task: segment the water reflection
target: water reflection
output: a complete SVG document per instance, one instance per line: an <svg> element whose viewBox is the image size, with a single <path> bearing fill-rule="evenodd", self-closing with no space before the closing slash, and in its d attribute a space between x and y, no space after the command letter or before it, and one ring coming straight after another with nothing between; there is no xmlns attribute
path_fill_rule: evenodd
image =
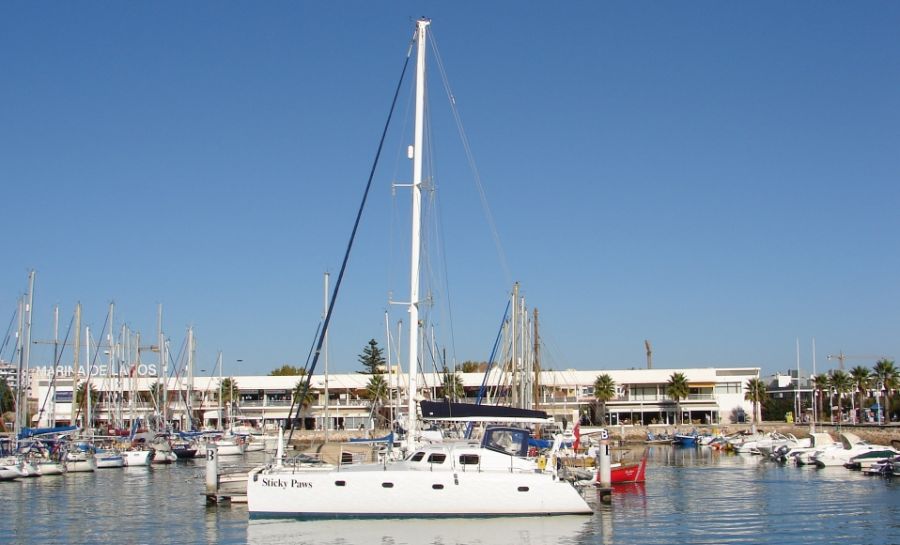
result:
<svg viewBox="0 0 900 545"><path fill-rule="evenodd" d="M278 544L307 545L352 545L378 543L394 545L406 544L477 545L543 545L589 543L593 542L594 525L592 517L580 516L564 516L560 517L515 517L450 519L324 520L284 520L250 519L247 530L247 543L254 545Z"/></svg>

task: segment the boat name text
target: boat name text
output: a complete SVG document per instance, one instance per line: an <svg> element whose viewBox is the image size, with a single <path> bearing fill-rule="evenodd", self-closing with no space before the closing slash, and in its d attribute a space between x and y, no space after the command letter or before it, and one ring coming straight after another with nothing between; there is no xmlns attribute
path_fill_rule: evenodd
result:
<svg viewBox="0 0 900 545"><path fill-rule="evenodd" d="M262 478L262 485L266 487L273 487L285 489L288 488L312 488L312 483L295 479L267 478Z"/></svg>

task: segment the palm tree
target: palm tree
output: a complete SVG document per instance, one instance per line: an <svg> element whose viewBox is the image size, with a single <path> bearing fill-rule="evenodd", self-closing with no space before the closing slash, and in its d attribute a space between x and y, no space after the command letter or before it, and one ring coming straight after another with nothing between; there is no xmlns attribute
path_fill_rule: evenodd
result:
<svg viewBox="0 0 900 545"><path fill-rule="evenodd" d="M598 375L594 383L594 396L601 407L600 416L600 422L601 426L606 426L606 403L615 397L615 383L609 374Z"/></svg>
<svg viewBox="0 0 900 545"><path fill-rule="evenodd" d="M666 395L675 401L680 423L683 424L683 416L681 412L680 400L688 397L690 390L686 377L683 373L677 372L671 375L667 384L666 391Z"/></svg>
<svg viewBox="0 0 900 545"><path fill-rule="evenodd" d="M230 403L235 400L236 394L239 390L239 387L235 379L231 377L225 377L220 384L220 395L223 405Z"/></svg>
<svg viewBox="0 0 900 545"><path fill-rule="evenodd" d="M754 428L756 423L762 420L761 413L761 406L767 395L767 390L764 381L758 378L754 378L747 381L744 399L751 402L753 410L753 416Z"/></svg>
<svg viewBox="0 0 900 545"><path fill-rule="evenodd" d="M296 383L292 393L294 403L298 403L302 408L306 408L311 405L316 401L316 395L310 388L304 393L303 391L306 384L305 380L301 379Z"/></svg>
<svg viewBox="0 0 900 545"><path fill-rule="evenodd" d="M443 370L442 386L443 395L450 400L457 400L465 396L462 380L459 374L455 372L452 372L445 366Z"/></svg>
<svg viewBox="0 0 900 545"><path fill-rule="evenodd" d="M886 357L876 362L873 369L873 373L876 384L882 392L882 400L881 405L885 420L881 420L879 414L879 421L882 422L889 420L889 408L887 402L887 396L890 391L898 386L900 382L900 372L896 368L893 360L888 360Z"/></svg>
<svg viewBox="0 0 900 545"><path fill-rule="evenodd" d="M85 389L88 385L87 383L82 383L78 388L76 392L76 405L80 406L84 403ZM91 406L96 405L99 400L100 393L92 383L90 386L90 400Z"/></svg>
<svg viewBox="0 0 900 545"><path fill-rule="evenodd" d="M373 374L366 386L365 396L372 401L374 409L381 404L386 397L387 393L387 384L385 381L383 374Z"/></svg>
<svg viewBox="0 0 900 545"><path fill-rule="evenodd" d="M842 410L842 400L844 395L853 391L853 382L850 376L844 370L833 370L831 374L830 382L833 392L838 396L837 403L839 416L838 417L839 421L841 420Z"/></svg>
<svg viewBox="0 0 900 545"><path fill-rule="evenodd" d="M829 375L822 373L812 377L815 392L814 392L816 403L816 410L813 416L814 420L819 420L822 415L822 395L830 386L830 379Z"/></svg>
<svg viewBox="0 0 900 545"><path fill-rule="evenodd" d="M856 366L850 370L850 375L854 390L859 400L858 406L860 409L864 406L865 394L870 388L872 373L866 366ZM857 417L856 405L854 403L854 396L851 396L851 402L854 422L861 421Z"/></svg>

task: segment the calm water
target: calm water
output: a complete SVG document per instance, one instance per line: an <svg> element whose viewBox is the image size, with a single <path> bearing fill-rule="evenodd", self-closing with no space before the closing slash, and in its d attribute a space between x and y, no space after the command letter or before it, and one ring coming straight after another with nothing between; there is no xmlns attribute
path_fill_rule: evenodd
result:
<svg viewBox="0 0 900 545"><path fill-rule="evenodd" d="M45 544L49 543L250 544L516 544L714 544L737 543L770 544L900 544L900 477L893 481L836 468L820 470L777 465L761 459L693 449L651 447L646 484L617 487L611 505L599 504L588 490L589 501L598 503L594 516L489 519L308 521L248 520L246 506L205 507L203 461L148 468L105 469L92 474L76 474L0 483L0 543Z"/></svg>

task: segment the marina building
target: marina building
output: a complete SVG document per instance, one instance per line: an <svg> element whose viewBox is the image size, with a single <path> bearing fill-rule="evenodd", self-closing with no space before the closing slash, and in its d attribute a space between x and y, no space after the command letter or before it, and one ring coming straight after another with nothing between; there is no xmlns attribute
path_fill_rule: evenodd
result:
<svg viewBox="0 0 900 545"><path fill-rule="evenodd" d="M709 368L674 369L584 370L540 371L530 384L533 395L532 407L548 412L560 425L573 424L576 418L589 423L598 413L598 401L594 394L594 383L599 375L609 374L615 384L615 395L606 404L609 425L645 424L675 425L681 422L697 424L725 424L744 421L752 414L752 405L744 398L748 379L759 378L760 369L755 367ZM97 399L91 411L95 426L124 429L137 419L148 421L161 417L165 405L165 418L181 429L187 429L192 416L196 426L218 427L221 421L240 421L258 427L274 426L289 419L296 400L294 392L305 376L247 376L229 377L169 378L164 386L156 376L95 376L89 379ZM376 405L366 395L371 374L344 373L325 375L313 376L301 414L302 426L307 429L332 429L385 428L405 409L407 375L395 373L383 374L387 386L384 398ZM32 422L35 426L63 425L84 419L74 403L73 376L62 374L43 373L38 369L33 379L36 407ZM489 373L458 373L464 397L455 400L474 403L481 396L484 403L504 404L512 387L508 376L496 369ZM426 374L419 377L420 396L426 399L443 399L442 373ZM673 373L683 373L687 381L688 395L677 402L667 395L667 385ZM81 376L77 384L84 384L86 377Z"/></svg>

